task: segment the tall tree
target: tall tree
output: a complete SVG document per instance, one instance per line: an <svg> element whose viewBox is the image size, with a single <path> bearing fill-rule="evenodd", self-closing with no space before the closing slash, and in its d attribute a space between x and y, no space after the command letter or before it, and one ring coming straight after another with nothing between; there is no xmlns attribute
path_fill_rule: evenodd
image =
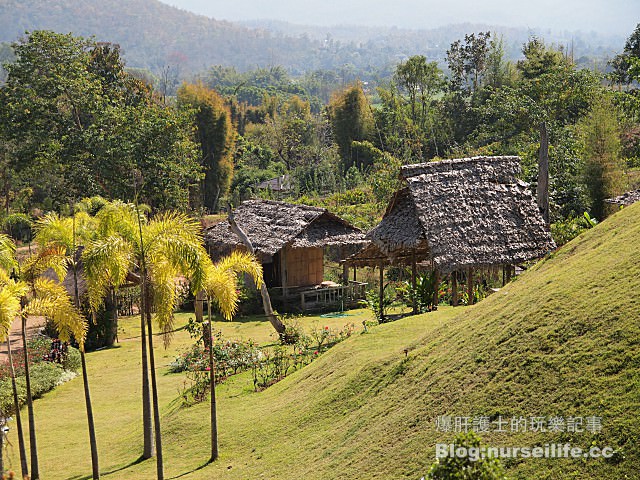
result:
<svg viewBox="0 0 640 480"><path fill-rule="evenodd" d="M40 276L51 267L60 278L64 278L66 271L66 264L60 260L63 254L51 255L44 250L35 255L28 258L22 266L20 275L22 279L20 283L19 315L22 323L22 336L25 372L27 409L29 424L29 435L31 466L31 479L36 480L40 478L39 462L32 394L26 331L27 319L30 315L41 315L52 321L58 333L59 338L64 341L70 341L73 337L83 347L86 334L86 326L79 311L74 307L66 291L62 285Z"/></svg>
<svg viewBox="0 0 640 480"><path fill-rule="evenodd" d="M0 91L0 134L14 145L12 165L16 172L34 191L33 201L44 203L46 209L66 205L70 199L99 194L109 197L133 198L134 189L129 180L131 170L137 168L148 178L142 198L157 207L186 207L189 187L198 180L198 166L195 160L194 144L189 140L191 128L186 116L159 103L150 89L127 73L116 47L73 36L35 30L14 46L18 59L8 66L8 80Z"/></svg>
<svg viewBox="0 0 640 480"><path fill-rule="evenodd" d="M48 214L37 222L35 240L41 251L49 255L62 255L61 259L71 271L73 286L73 302L76 309L81 312L81 300L79 292L80 262L80 254L84 246L95 237L96 225L95 219L83 211L77 213L73 211L71 217L63 218L55 214ZM79 342L86 411L89 434L92 468L92 475L94 480L100 478L98 450L86 362L85 342L83 337ZM87 330L89 322L85 319ZM65 278L60 278L61 282Z"/></svg>
<svg viewBox="0 0 640 480"><path fill-rule="evenodd" d="M603 219L607 213L605 199L622 193L625 186L625 179L620 158L621 136L619 117L617 111L610 98L602 96L594 104L589 114L578 124L582 147L582 153L585 164L585 181L591 202L591 214L599 220Z"/></svg>
<svg viewBox="0 0 640 480"><path fill-rule="evenodd" d="M328 110L334 138L339 147L343 163L343 171L345 172L353 165L361 167L362 163L354 154L352 147L352 142L370 140L374 132L374 123L370 105L364 93L361 82L356 82L334 96L329 105Z"/></svg>
<svg viewBox="0 0 640 480"><path fill-rule="evenodd" d="M231 121L231 113L221 96L201 83L196 84L184 84L178 91L178 102L184 108L193 109L198 144L200 148L201 162L204 172L204 177L201 184L202 205L209 211L214 212L218 211L220 198L228 194L233 175L233 151L236 139L236 133Z"/></svg>
<svg viewBox="0 0 640 480"><path fill-rule="evenodd" d="M153 314L163 334L165 346L169 343L173 328L174 312L177 306L177 278L183 276L190 280L192 289L197 292L202 289L208 257L202 243L199 223L180 213L171 212L157 215L149 220L137 205L116 202L104 207L97 215L101 224L97 228L104 233L84 249L83 256L87 277L92 279L88 286L90 296L95 305L111 284L120 285L128 277L137 280L141 287L141 319L143 354L144 359L148 349L151 401L153 408L153 427L155 442L158 480L164 478L164 466L153 340ZM148 376L143 372L143 392L148 390ZM143 422L147 422L149 413L143 407ZM150 431L146 427L144 433L146 438Z"/></svg>
<svg viewBox="0 0 640 480"><path fill-rule="evenodd" d="M251 277L259 289L262 285L262 266L253 255L242 252L235 252L214 264L208 263L206 270L206 279L203 286L208 298L208 330L207 334L208 340L211 401L211 451L210 462L215 461L218 457L218 434L215 383L215 366L213 354L213 347L211 302L214 301L225 319L230 320L237 311L239 300L237 285L237 275L243 272Z"/></svg>
<svg viewBox="0 0 640 480"><path fill-rule="evenodd" d="M22 478L27 478L29 471L27 460L20 408L10 336L13 323L20 315L21 299L26 293L26 287L10 279L10 275L17 265L15 254L16 247L12 240L6 235L0 234L0 282L1 286L0 291L0 337L6 338L10 369L14 407L14 414L16 419L18 442Z"/></svg>

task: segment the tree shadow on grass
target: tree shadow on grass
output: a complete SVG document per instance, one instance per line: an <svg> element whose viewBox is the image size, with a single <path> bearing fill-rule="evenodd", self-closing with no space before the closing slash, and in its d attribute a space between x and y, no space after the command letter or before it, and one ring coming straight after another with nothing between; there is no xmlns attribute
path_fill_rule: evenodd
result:
<svg viewBox="0 0 640 480"><path fill-rule="evenodd" d="M140 457L126 465L106 472L102 471L100 475L102 476L106 476L114 474L136 465L150 459L145 459L142 455ZM77 476L70 477L66 480L90 480L94 477L91 475L87 475L83 476L79 475L75 475Z"/></svg>
<svg viewBox="0 0 640 480"><path fill-rule="evenodd" d="M178 475L172 477L168 477L167 480L174 480L185 476L203 469L213 463L210 461L208 461L203 464L191 470Z"/></svg>

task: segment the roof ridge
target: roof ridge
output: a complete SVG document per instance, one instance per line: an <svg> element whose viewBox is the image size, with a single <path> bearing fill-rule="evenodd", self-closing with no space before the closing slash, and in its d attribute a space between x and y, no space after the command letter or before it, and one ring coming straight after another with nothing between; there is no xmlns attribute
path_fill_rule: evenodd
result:
<svg viewBox="0 0 640 480"><path fill-rule="evenodd" d="M427 173L438 172L446 169L446 167L451 167L451 170L458 166L467 165L477 165L483 163L492 163L497 164L503 162L516 163L519 171L521 159L519 156L512 156L505 155L501 156L478 156L448 159L444 159L401 166L401 177L405 179L415 177Z"/></svg>

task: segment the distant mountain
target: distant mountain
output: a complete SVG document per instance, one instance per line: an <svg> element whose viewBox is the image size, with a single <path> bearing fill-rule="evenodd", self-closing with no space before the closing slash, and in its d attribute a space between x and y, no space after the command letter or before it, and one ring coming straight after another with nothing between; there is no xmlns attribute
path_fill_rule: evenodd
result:
<svg viewBox="0 0 640 480"><path fill-rule="evenodd" d="M584 34L562 34L466 24L419 31L390 28L356 27L306 27L271 21L241 25L197 15L153 0L0 0L0 42L13 42L28 30L45 29L85 36L120 44L129 66L149 69L156 74L169 67L182 75L202 71L213 65L230 65L241 70L281 65L294 74L317 69L346 69L351 73L386 69L411 55L424 54L431 60L443 61L446 50L452 41L474 31L487 30L498 31L504 35L507 54L514 58L528 36L536 33L556 43L575 47L575 55L604 58L621 49L627 32L621 32L620 39Z"/></svg>
<svg viewBox="0 0 640 480"><path fill-rule="evenodd" d="M119 43L123 49L128 65L158 71L168 65L178 65L188 71L199 71L213 64L234 65L241 69L262 66L282 64L292 67L305 57L317 55L322 43L301 38L289 38L260 29L250 28L212 19L172 7L155 0L0 0L0 41L9 42L14 41L28 30L45 29L85 36L95 36L97 40Z"/></svg>
<svg viewBox="0 0 640 480"><path fill-rule="evenodd" d="M560 45L573 50L575 57L586 56L598 58L607 57L622 50L626 38L632 31L615 34L605 34L588 31L576 31L515 27L478 23L461 23L426 29L410 29L394 27L376 27L344 24L331 26L303 25L268 19L261 19L236 22L247 27L267 30L275 34L291 36L304 36L317 40L331 39L335 41L373 44L393 46L399 50L416 50L423 49L422 54L432 51L442 55L451 43L469 33L484 31L489 31L503 37L506 55L513 60L520 57L523 44L533 36L543 38L549 44ZM442 60L442 58L433 58L433 60Z"/></svg>

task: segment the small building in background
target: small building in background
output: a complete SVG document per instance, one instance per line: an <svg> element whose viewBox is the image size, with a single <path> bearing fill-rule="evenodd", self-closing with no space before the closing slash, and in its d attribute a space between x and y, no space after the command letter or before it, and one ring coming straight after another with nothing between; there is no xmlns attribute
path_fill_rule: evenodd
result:
<svg viewBox="0 0 640 480"><path fill-rule="evenodd" d="M636 190L630 191L619 196L611 198L605 199L605 202L610 204L622 206L628 206L639 201L640 201L640 189Z"/></svg>
<svg viewBox="0 0 640 480"><path fill-rule="evenodd" d="M268 200L247 200L234 210L235 220L248 236L263 267L264 281L282 310L305 310L331 308L355 302L364 296L364 284L348 281L345 277L340 284L334 282L324 285L325 247L336 247L347 256L349 247L356 248L364 244L364 233L343 219L322 208ZM205 229L205 243L211 257L215 260L236 250L246 250L240 239L233 233L225 220Z"/></svg>
<svg viewBox="0 0 640 480"><path fill-rule="evenodd" d="M291 184L289 175L283 175L271 179L265 180L259 183L253 185L253 188L257 190L267 190L271 192L275 198L280 198L291 191Z"/></svg>

